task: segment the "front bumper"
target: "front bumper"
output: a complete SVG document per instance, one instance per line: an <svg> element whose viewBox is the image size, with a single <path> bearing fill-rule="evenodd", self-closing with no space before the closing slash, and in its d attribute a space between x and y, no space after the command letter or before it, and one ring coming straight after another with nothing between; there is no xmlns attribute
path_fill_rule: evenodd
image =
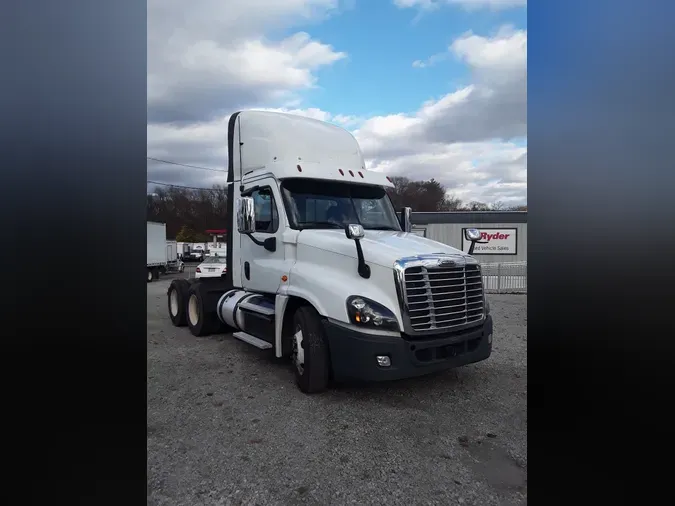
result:
<svg viewBox="0 0 675 506"><path fill-rule="evenodd" d="M324 324L329 346L334 380L338 381L350 379L369 381L384 381L418 376L453 368L485 360L491 355L492 344L487 337L493 333L492 316L488 315L482 325L461 331L423 340L408 340L401 337L383 337L362 333L324 320ZM392 364L388 367L382 367L377 364L376 356L388 356Z"/></svg>

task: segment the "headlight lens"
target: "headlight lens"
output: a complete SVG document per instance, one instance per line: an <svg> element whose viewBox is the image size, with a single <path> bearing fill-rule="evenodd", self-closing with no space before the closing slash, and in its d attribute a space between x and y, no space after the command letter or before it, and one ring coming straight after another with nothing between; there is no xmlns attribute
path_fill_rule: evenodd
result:
<svg viewBox="0 0 675 506"><path fill-rule="evenodd" d="M388 309L382 305L364 297L358 296L352 296L347 299L347 310L351 323L361 326L365 326L385 330L393 330L398 331L399 327L395 315Z"/></svg>

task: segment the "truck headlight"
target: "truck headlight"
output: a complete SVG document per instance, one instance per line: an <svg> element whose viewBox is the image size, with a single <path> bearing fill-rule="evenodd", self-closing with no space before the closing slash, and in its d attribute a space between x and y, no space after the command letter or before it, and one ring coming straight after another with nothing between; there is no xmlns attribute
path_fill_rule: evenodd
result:
<svg viewBox="0 0 675 506"><path fill-rule="evenodd" d="M385 330L392 330L399 331L399 326L394 313L382 305L364 297L358 296L352 296L347 299L347 311L352 324Z"/></svg>

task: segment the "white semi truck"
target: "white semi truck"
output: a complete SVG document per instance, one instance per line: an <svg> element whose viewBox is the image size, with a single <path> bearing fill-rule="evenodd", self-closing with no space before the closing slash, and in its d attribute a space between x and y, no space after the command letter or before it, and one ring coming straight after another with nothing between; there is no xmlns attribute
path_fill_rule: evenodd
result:
<svg viewBox="0 0 675 506"><path fill-rule="evenodd" d="M299 389L307 393L323 391L331 380L386 380L416 376L486 360L491 355L493 324L483 287L480 265L470 254L411 233L410 208L402 208L399 219L385 190L393 185L384 174L367 170L357 140L345 129L312 119L273 112L247 111L232 114L228 128L228 182L227 271L225 279L173 280L168 290L168 310L174 326L188 326L194 336L233 332L233 337L263 350L271 349L277 358L290 357ZM481 234L471 229L466 238L475 242Z"/></svg>

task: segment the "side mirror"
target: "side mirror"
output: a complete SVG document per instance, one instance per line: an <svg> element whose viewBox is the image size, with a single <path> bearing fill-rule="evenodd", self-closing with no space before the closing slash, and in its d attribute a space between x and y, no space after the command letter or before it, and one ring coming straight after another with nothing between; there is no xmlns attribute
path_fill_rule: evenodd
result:
<svg viewBox="0 0 675 506"><path fill-rule="evenodd" d="M403 232L411 232L412 228L411 219L412 208L408 207L402 207L401 213L400 224Z"/></svg>
<svg viewBox="0 0 675 506"><path fill-rule="evenodd" d="M242 197L237 200L237 224L238 232L242 234L250 234L255 232L255 208L253 199L250 197Z"/></svg>
<svg viewBox="0 0 675 506"><path fill-rule="evenodd" d="M365 232L363 226L359 224L350 224L346 227L345 231L347 238L355 240L360 240L365 236Z"/></svg>

